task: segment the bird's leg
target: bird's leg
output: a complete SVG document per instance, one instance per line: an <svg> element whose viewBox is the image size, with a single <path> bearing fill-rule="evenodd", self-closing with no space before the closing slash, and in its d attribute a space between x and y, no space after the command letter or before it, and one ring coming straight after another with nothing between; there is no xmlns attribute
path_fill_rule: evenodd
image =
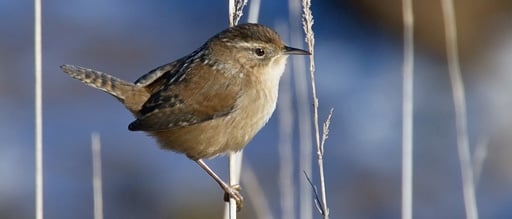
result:
<svg viewBox="0 0 512 219"><path fill-rule="evenodd" d="M211 176L225 192L226 194L225 199L225 201L229 201L229 198L226 198L228 196L236 200L237 205L237 209L240 210L243 206L243 197L240 193L241 188L240 185L233 185L231 186L226 183L201 159L195 160L195 162Z"/></svg>

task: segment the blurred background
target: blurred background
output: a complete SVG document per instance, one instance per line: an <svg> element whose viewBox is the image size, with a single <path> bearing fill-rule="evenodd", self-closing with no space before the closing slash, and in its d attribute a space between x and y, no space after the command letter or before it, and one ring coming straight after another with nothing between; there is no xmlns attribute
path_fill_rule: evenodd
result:
<svg viewBox="0 0 512 219"><path fill-rule="evenodd" d="M223 212L222 193L216 184L195 164L182 155L160 150L154 141L142 133L127 131L127 125L134 119L114 98L84 85L62 73L58 66L62 64L74 64L110 73L131 82L157 66L174 60L194 50L211 36L228 26L227 1L190 0L186 1L111 1L88 0L63 1L47 0L43 2L44 130L45 218L93 218L92 170L90 140L91 131L100 133L102 146L104 205L105 218L219 218ZM317 83L320 105L320 119L324 119L332 106L334 111L330 134L325 147L326 182L331 218L400 218L401 174L402 22L401 1L341 0L313 1L313 13L315 20ZM481 218L512 218L512 147L512 118L509 114L512 102L512 0L455 0L462 69L467 94L470 140L473 154L484 154L476 194ZM445 58L443 21L439 1L419 0L414 2L416 51L415 58L414 218L465 218L464 214L451 89ZM0 218L34 218L33 7L33 1L0 1ZM245 160L252 166L275 217L281 215L278 181L278 113L245 149ZM289 21L287 1L261 1L260 23L273 27L288 26L294 31L302 31L295 21ZM227 157L221 157L207 162L227 180ZM257 218L249 199L241 214L242 218ZM294 155L298 155L299 134L294 120ZM306 48L301 44L293 44L281 27L279 32L292 47ZM295 182L305 180L299 168L295 167ZM315 170L312 179L318 181ZM300 161L294 156L296 166Z"/></svg>

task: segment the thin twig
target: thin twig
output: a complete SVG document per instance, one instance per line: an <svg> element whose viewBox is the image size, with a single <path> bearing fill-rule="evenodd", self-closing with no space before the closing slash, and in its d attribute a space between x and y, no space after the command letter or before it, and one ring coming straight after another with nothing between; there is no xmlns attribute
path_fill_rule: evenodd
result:
<svg viewBox="0 0 512 219"><path fill-rule="evenodd" d="M315 133L315 138L317 147L320 147L320 139L318 119L318 99L316 89L315 71L314 54L314 33L312 29L312 26L314 22L310 8L310 0L303 0L303 26L306 36L305 40L308 47L309 52L311 53L310 58L310 72L311 84L313 99L314 123Z"/></svg>
<svg viewBox="0 0 512 219"><path fill-rule="evenodd" d="M43 219L43 152L43 148L42 107L42 36L41 13L41 0L34 0L35 13L34 18L35 28L34 32L35 54L35 185L36 195L35 201L36 219Z"/></svg>
<svg viewBox="0 0 512 219"><path fill-rule="evenodd" d="M238 24L239 21L243 14L243 9L247 3L247 0L229 0L229 16L230 26L234 26Z"/></svg>
<svg viewBox="0 0 512 219"><path fill-rule="evenodd" d="M102 173L101 168L102 170L101 157L101 148L100 135L97 133L92 133L91 136L92 163L93 165L93 185L94 207L94 219L103 219L103 204L102 183Z"/></svg>
<svg viewBox="0 0 512 219"><path fill-rule="evenodd" d="M327 140L330 129L330 126L332 117L334 110L332 107L328 115L328 116L323 124L322 134L320 147L319 148L320 152L323 157L324 151L324 145L326 140ZM325 188L325 181L322 180L324 177L322 173L321 174L321 186L323 186L322 195L322 205L319 205L323 208L321 212L324 217L324 218L328 218L329 214L329 210L326 205L327 204L325 194L326 193ZM320 163L320 159L319 162L319 167L321 167L321 171L323 172L323 158L321 163ZM314 198L318 200L318 197ZM309 179L307 180L311 183ZM317 193L317 191L314 192Z"/></svg>
<svg viewBox="0 0 512 219"><path fill-rule="evenodd" d="M464 86L459 63L458 48L455 14L452 0L441 0L443 12L443 17L445 22L446 46L448 63L454 102L457 137L459 157L462 179L463 193L466 213L466 217L470 219L478 219L478 213L475 194L475 188L471 158L469 145L469 141L467 127L467 118L465 96Z"/></svg>
<svg viewBox="0 0 512 219"><path fill-rule="evenodd" d="M318 211L323 215L325 215L324 210L324 206L323 208L322 203L320 199L317 187L315 186L310 178L306 172L303 172L310 186L313 191L314 196L315 206L316 206Z"/></svg>
<svg viewBox="0 0 512 219"><path fill-rule="evenodd" d="M229 0L228 9L228 14L229 26L231 27L235 25L234 22L235 6L235 0Z"/></svg>
<svg viewBox="0 0 512 219"><path fill-rule="evenodd" d="M324 218L329 218L329 210L327 206L325 180L323 162L323 150L321 146L320 139L320 134L318 118L318 99L316 91L315 71L314 52L314 33L312 29L312 26L314 22L311 9L311 0L302 0L303 10L303 26L306 36L306 44L308 45L308 49L311 54L309 57L310 59L310 70L311 86L313 99L313 103L315 136L317 151L318 162L320 178L320 185L322 197L322 202L323 210L322 214Z"/></svg>
<svg viewBox="0 0 512 219"><path fill-rule="evenodd" d="M412 219L413 199L413 113L414 111L413 106L414 101L413 97L414 65L414 21L412 0L403 0L402 11L403 9L404 35L404 49L403 72L403 96L402 141L402 219Z"/></svg>

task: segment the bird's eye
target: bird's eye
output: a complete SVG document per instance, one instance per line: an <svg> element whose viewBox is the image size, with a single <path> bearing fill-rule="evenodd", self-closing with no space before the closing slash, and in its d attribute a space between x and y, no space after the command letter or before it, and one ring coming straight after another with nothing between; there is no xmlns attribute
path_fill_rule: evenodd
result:
<svg viewBox="0 0 512 219"><path fill-rule="evenodd" d="M254 51L257 56L261 57L265 55L265 51L261 48L256 48Z"/></svg>

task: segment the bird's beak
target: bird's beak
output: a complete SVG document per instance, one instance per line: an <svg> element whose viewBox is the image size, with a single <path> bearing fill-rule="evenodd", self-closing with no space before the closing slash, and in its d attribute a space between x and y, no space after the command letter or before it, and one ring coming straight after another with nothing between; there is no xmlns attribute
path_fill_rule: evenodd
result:
<svg viewBox="0 0 512 219"><path fill-rule="evenodd" d="M300 49L290 47L286 46L284 48L284 53L290 55L311 55L311 53L307 51Z"/></svg>

